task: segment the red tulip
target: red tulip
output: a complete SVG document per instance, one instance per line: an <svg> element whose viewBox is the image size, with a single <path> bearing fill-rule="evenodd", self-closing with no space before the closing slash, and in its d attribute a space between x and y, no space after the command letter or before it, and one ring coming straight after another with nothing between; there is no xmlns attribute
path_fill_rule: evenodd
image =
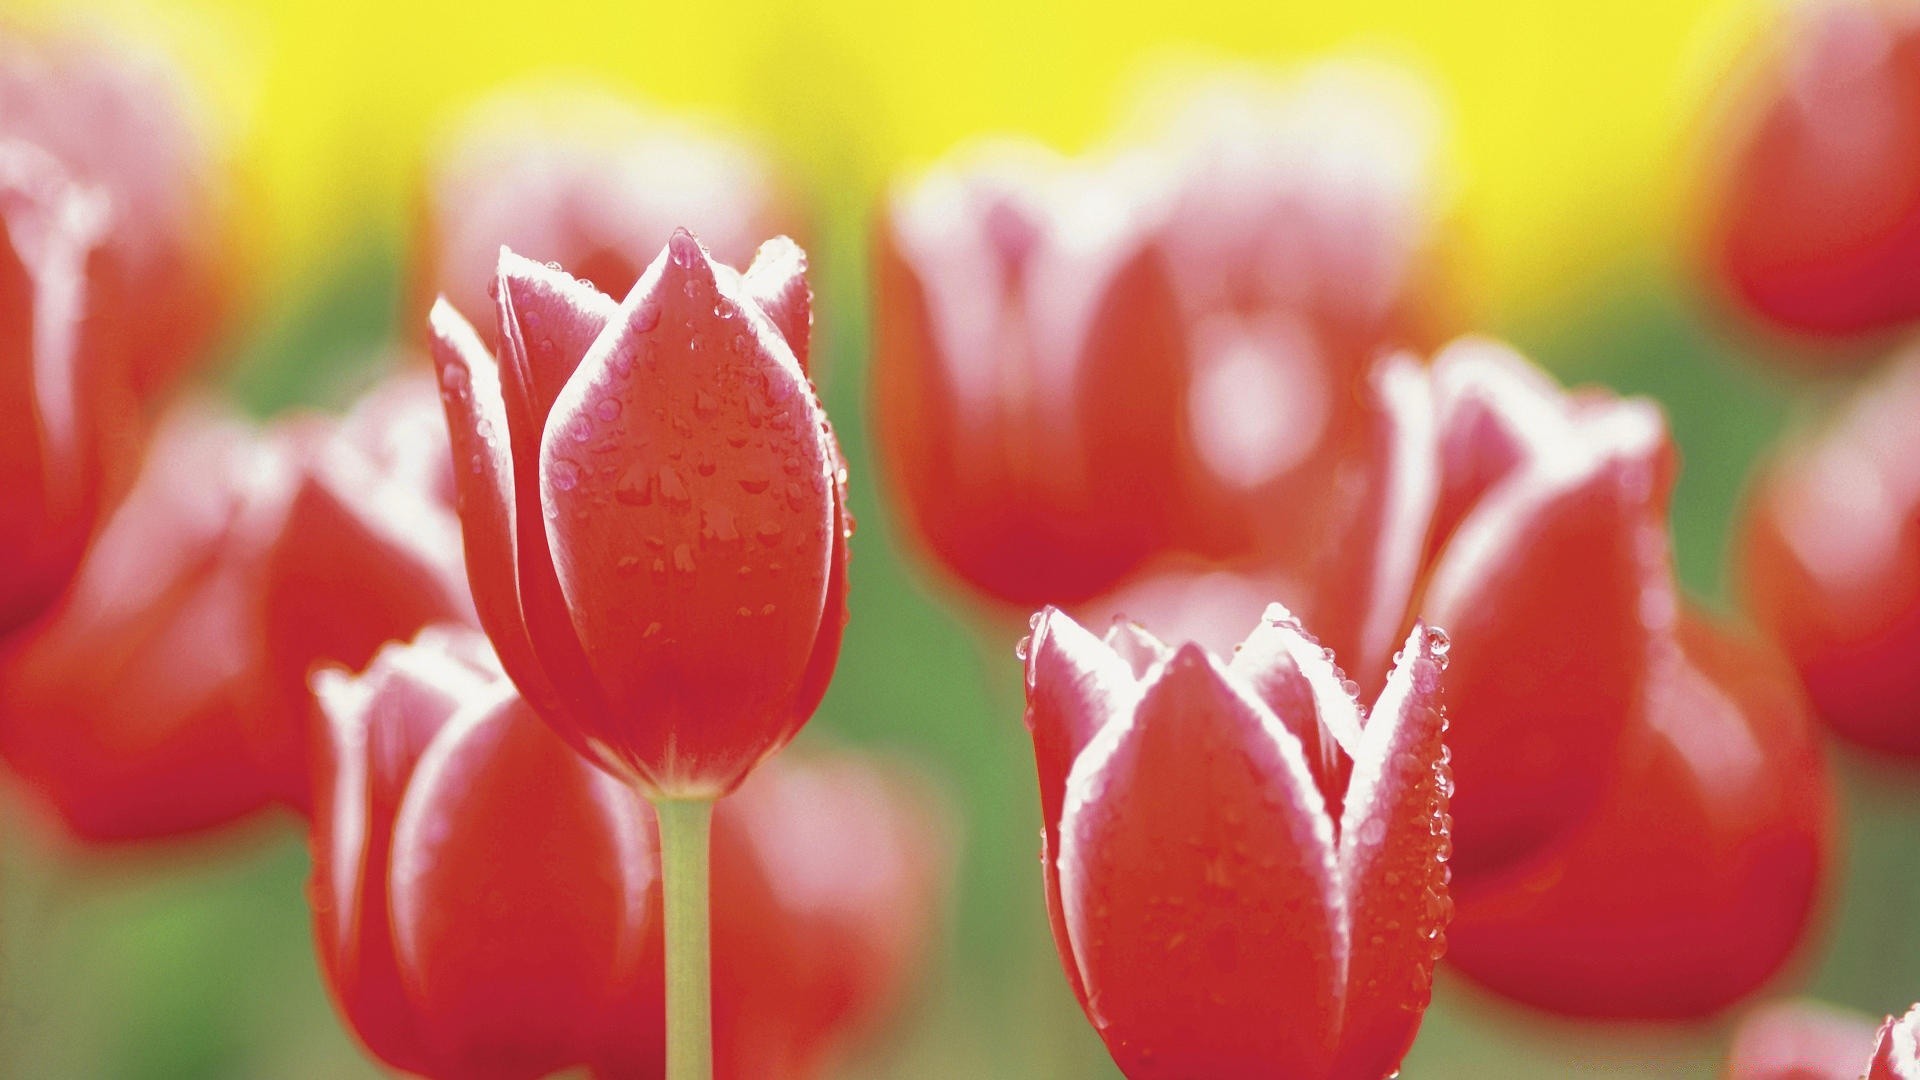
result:
<svg viewBox="0 0 1920 1080"><path fill-rule="evenodd" d="M315 417L288 421L263 434L196 408L183 409L162 428L138 482L101 532L69 593L44 623L22 638L0 670L0 752L80 837L99 842L181 834L232 820L278 799L301 806L307 797L308 670L319 663L363 663L380 643L437 620L471 618L451 510L433 497L425 463L444 472L448 453L435 396L428 385L404 382L385 388L332 428Z"/></svg>
<svg viewBox="0 0 1920 1080"><path fill-rule="evenodd" d="M1425 1009L1448 918L1449 778L1438 695L1447 639L1417 624L1372 711L1364 710L1328 654L1277 606L1227 664L1193 643L1170 649L1133 624L1117 623L1103 643L1054 608L1038 615L1025 655L1028 711L1040 775L1044 879L1055 937L1072 986L1123 1072L1140 1078L1275 1075L1376 1080L1397 1070Z"/></svg>
<svg viewBox="0 0 1920 1080"><path fill-rule="evenodd" d="M258 767L267 750L254 742L268 728L257 720L271 705L260 679L262 644L250 612L259 566L257 555L291 480L292 463L284 443L258 441L241 425L187 409L161 427L141 478L100 534L67 597L44 624L19 640L0 671L0 755L80 838L97 841L171 835L226 822L270 802L276 776Z"/></svg>
<svg viewBox="0 0 1920 1080"><path fill-rule="evenodd" d="M1920 754L1920 631L1920 430L1912 421L1920 407L1920 353L1910 353L1858 393L1825 428L1788 441L1753 488L1743 533L1741 579L1756 620L1776 638L1801 674L1819 717L1845 738L1873 748L1910 757Z"/></svg>
<svg viewBox="0 0 1920 1080"><path fill-rule="evenodd" d="M1489 343L1467 340L1444 349L1427 372L1405 358L1385 361L1374 371L1358 469L1325 496L1337 507L1315 548L1270 565L1257 563L1230 576L1148 578L1088 607L1183 626L1212 623L1207 639L1220 644L1274 592L1299 609L1369 693L1382 686L1392 650L1416 619L1447 628L1457 647L1448 693L1461 719L1449 738L1462 791L1455 804L1458 873L1473 879L1547 850L1590 812L1606 788L1645 673L1648 628L1672 617L1646 585L1649 573L1668 568L1663 526L1672 452L1659 415L1649 403L1592 392L1565 393L1514 353ZM1204 597L1205 611L1179 614Z"/></svg>
<svg viewBox="0 0 1920 1080"><path fill-rule="evenodd" d="M1743 1020L1733 1038L1725 1074L1727 1080L1862 1080L1862 1062L1875 1041L1875 1026L1865 1017L1816 1003L1799 1001L1778 1003L1759 1008Z"/></svg>
<svg viewBox="0 0 1920 1080"><path fill-rule="evenodd" d="M1186 391L1188 491L1181 546L1211 557L1295 558L1332 526L1323 515L1341 513L1340 486L1355 483L1365 452L1365 389L1376 358L1398 348L1435 348L1449 319L1441 263L1439 125L1419 86L1405 85L1382 72L1331 64L1304 70L1285 82L1246 77L1215 79L1175 110L1162 136L1135 151L1170 174L1158 243L1166 252L1187 328L1193 370Z"/></svg>
<svg viewBox="0 0 1920 1080"><path fill-rule="evenodd" d="M1619 774L1600 808L1551 853L1494 880L1462 884L1450 958L1459 969L1505 995L1564 1014L1617 1018L1689 1018L1711 1014L1754 992L1779 970L1803 939L1835 851L1836 798L1819 743L1790 670L1772 654L1690 616L1673 636L1658 638L1635 729L1625 745Z"/></svg>
<svg viewBox="0 0 1920 1080"><path fill-rule="evenodd" d="M433 309L433 335L453 441L470 578L481 618L508 671L542 716L591 758L660 796L690 798L723 795L794 735L816 707L832 672L845 619L846 518L839 452L801 364L811 318L803 255L789 240L770 240L744 275L713 262L693 237L681 230L620 304L583 282L503 251L495 290L503 359L497 363L465 320L443 301Z"/></svg>
<svg viewBox="0 0 1920 1080"><path fill-rule="evenodd" d="M663 1015L658 862L652 811L636 793L573 753L518 697L477 633L435 627L410 644L386 647L364 675L325 674L316 683L330 736L316 762L313 899L316 937L328 982L349 1022L375 1056L398 1068L432 1077L533 1076L584 1063L606 1077L659 1077ZM923 831L886 777L852 760L766 770L721 806L716 823L716 1008L720 1076L785 1080L818 1077L836 1038L897 993L925 935L931 875Z"/></svg>
<svg viewBox="0 0 1920 1080"><path fill-rule="evenodd" d="M1784 21L1777 62L1767 63L1733 103L1721 132L1722 164L1710 187L1705 257L1726 289L1751 312L1787 331L1838 337L1886 331L1920 319L1920 104L1920 17L1900 6L1807 3Z"/></svg>
<svg viewBox="0 0 1920 1080"><path fill-rule="evenodd" d="M897 498L918 539L959 579L988 596L1023 607L1085 599L1110 587L1168 542L1180 464L1169 449L1184 442L1185 333L1165 264L1119 178L1070 168L1060 161L1004 147L973 163L938 171L895 198L881 230L876 321L875 420Z"/></svg>
<svg viewBox="0 0 1920 1080"><path fill-rule="evenodd" d="M100 311L89 270L105 237L105 207L98 195L76 184L56 161L32 146L0 136L0 636L32 619L57 597L77 565L102 501L110 435L133 409L121 394L115 368L92 329Z"/></svg>
<svg viewBox="0 0 1920 1080"><path fill-rule="evenodd" d="M9 30L0 41L0 141L18 139L43 149L101 200L110 224L88 284L97 295L100 344L123 355L124 375L137 393L148 397L169 384L203 354L229 307L236 283L227 181L211 127L180 71L162 55L127 43L71 33L40 39Z"/></svg>
<svg viewBox="0 0 1920 1080"><path fill-rule="evenodd" d="M465 119L438 157L425 192L416 293L426 301L443 293L459 312L479 313L492 308L493 268L502 245L538 261L556 262L609 296L625 296L679 225L696 231L719 260L733 266L751 261L760 238L795 231L796 217L769 164L750 145L636 110L616 96L591 93L541 95L522 93L488 102ZM497 347L490 319L478 329L490 347ZM805 342L792 343L805 364Z"/></svg>

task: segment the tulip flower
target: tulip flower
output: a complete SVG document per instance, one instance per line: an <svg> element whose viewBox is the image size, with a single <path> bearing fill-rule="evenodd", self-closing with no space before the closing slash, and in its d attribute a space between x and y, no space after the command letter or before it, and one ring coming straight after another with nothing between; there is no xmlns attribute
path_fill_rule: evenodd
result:
<svg viewBox="0 0 1920 1080"><path fill-rule="evenodd" d="M1563 1014L1623 1019L1685 1019L1710 1015L1751 994L1771 979L1802 943L1836 853L1836 797L1818 739L1790 669L1772 653L1688 614L1673 635L1658 639L1636 726L1623 748L1620 771L1602 804L1573 834L1546 855L1494 879L1458 888L1450 958L1459 970L1507 996Z"/></svg>
<svg viewBox="0 0 1920 1080"><path fill-rule="evenodd" d="M556 262L610 296L625 296L677 227L687 225L729 266L750 262L760 238L796 231L790 200L759 151L744 142L637 110L615 95L591 92L541 93L524 91L496 97L472 110L445 140L428 175L419 238L416 292L426 302L443 293L459 312L487 312L497 253L503 245L537 261ZM490 347L498 345L491 320L478 328Z"/></svg>
<svg viewBox="0 0 1920 1080"><path fill-rule="evenodd" d="M316 940L329 987L351 1026L372 1053L392 1066L429 1077L531 1077L582 1064L608 1079L658 1077L663 1033L661 871L653 813L636 792L571 751L517 694L479 633L435 626L407 645L389 645L360 676L329 670L316 679L328 732L316 761L312 887ZM743 1080L803 1080L820 1077L841 1041L897 996L923 945L937 869L920 807L887 775L852 758L763 769L715 815L715 950L718 1075Z"/></svg>
<svg viewBox="0 0 1920 1080"><path fill-rule="evenodd" d="M1876 1041L1875 1027L1867 1017L1809 1001L1790 1001L1761 1006L1743 1019L1733 1037L1725 1072L1726 1080L1862 1080L1864 1060Z"/></svg>
<svg viewBox="0 0 1920 1080"><path fill-rule="evenodd" d="M1273 594L1297 609L1369 694L1382 686L1392 651L1416 619L1446 627L1457 647L1448 692L1460 719L1449 739L1462 792L1455 804L1456 871L1468 879L1519 863L1551 846L1591 811L1604 793L1645 674L1648 624L1672 617L1647 590L1648 574L1669 567L1663 529L1672 453L1661 418L1651 403L1587 391L1569 395L1509 349L1469 338L1442 350L1428 370L1403 357L1381 363L1368 386L1368 417L1357 474L1342 480L1320 544L1285 561L1207 570L1162 569L1085 608L1096 616L1128 613L1222 646Z"/></svg>
<svg viewBox="0 0 1920 1080"><path fill-rule="evenodd" d="M1424 1012L1451 909L1448 887L1451 789L1439 692L1448 649L1446 636L1416 624L1371 711L1363 708L1328 654L1277 604L1229 662L1191 643L1173 649L1125 621L1100 640L1054 608L1035 616L1033 635L1022 647L1043 814L1043 876L1055 939L1075 993L1122 1071L1133 1079L1258 1076L1378 1080L1396 1071Z"/></svg>
<svg viewBox="0 0 1920 1080"><path fill-rule="evenodd" d="M1755 619L1777 640L1799 670L1819 717L1839 734L1858 744L1905 757L1920 755L1920 713L1913 708L1920 685L1920 445L1913 418L1920 405L1920 352L1911 352L1865 386L1824 427L1789 438L1761 474L1750 495L1740 548L1740 579Z"/></svg>
<svg viewBox="0 0 1920 1080"><path fill-rule="evenodd" d="M128 42L70 32L38 38L9 30L0 42L0 141L17 139L41 149L102 200L109 224L88 277L100 347L115 351L133 392L149 398L170 384L204 353L228 308L237 283L227 178L216 133L182 74L166 57Z"/></svg>
<svg viewBox="0 0 1920 1080"><path fill-rule="evenodd" d="M1306 68L1284 80L1225 74L1194 86L1151 139L1130 150L1167 173L1158 232L1188 329L1192 370L1186 394L1188 487L1180 548L1212 558L1282 557L1323 535L1342 500L1330 496L1364 457L1366 381L1379 355L1407 347L1425 352L1440 344L1451 318L1443 275L1441 126L1422 87L1384 69L1329 63Z"/></svg>
<svg viewBox="0 0 1920 1080"><path fill-rule="evenodd" d="M1777 35L1778 61L1765 64L1726 106L1717 171L1707 186L1706 259L1720 282L1747 310L1779 328L1808 335L1843 338L1891 330L1920 319L1920 109L1920 15L1903 5L1805 3L1789 11Z"/></svg>
<svg viewBox="0 0 1920 1080"><path fill-rule="evenodd" d="M1164 258L1153 247L1124 183L1023 148L983 149L978 163L946 168L895 196L881 230L877 275L875 420L896 496L911 529L950 572L985 595L1025 608L1086 599L1110 587L1168 543L1181 475L1171 448L1184 442L1185 333Z"/></svg>
<svg viewBox="0 0 1920 1080"><path fill-rule="evenodd" d="M58 596L78 562L102 501L109 431L131 406L115 394L114 372L90 328L98 303L87 274L106 232L105 203L36 147L0 136L0 576L0 636L37 616Z"/></svg>
<svg viewBox="0 0 1920 1080"><path fill-rule="evenodd" d="M198 406L179 409L162 425L141 476L96 540L70 591L44 623L23 636L0 665L0 753L79 838L97 842L178 835L226 823L278 800L299 807L307 800L308 671L318 663L364 663L381 643L433 621L471 618L451 507L434 498L430 470L445 472L448 451L433 389L405 379L380 389L337 424L302 416L260 432Z"/></svg>
<svg viewBox="0 0 1920 1080"><path fill-rule="evenodd" d="M713 261L692 235L680 229L621 303L564 273L501 250L495 289L500 360L444 298L432 311L431 330L450 428L470 579L480 617L508 672L537 712L577 749L654 800L662 822L671 1001L670 1077L706 1077L706 843L712 804L794 736L817 707L832 674L844 623L848 517L841 455L803 366L812 317L804 254L785 237L766 243L744 275Z"/></svg>

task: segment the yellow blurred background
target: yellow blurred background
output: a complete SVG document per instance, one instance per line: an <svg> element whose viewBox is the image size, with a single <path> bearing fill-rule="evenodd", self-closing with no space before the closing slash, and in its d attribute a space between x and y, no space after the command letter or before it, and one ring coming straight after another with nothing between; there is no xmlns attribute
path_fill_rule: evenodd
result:
<svg viewBox="0 0 1920 1080"><path fill-rule="evenodd" d="M187 61L231 129L248 190L249 239L268 284L284 285L320 270L359 234L391 231L406 218L414 174L434 135L477 95L502 84L550 76L586 79L718 119L760 140L833 210L871 199L878 183L978 132L1016 130L1073 150L1099 138L1155 68L1215 58L1383 57L1430 81L1444 111L1464 245L1455 261L1469 310L1494 329L1554 312L1615 275L1665 267L1683 235L1679 168L1708 89L1775 9L1739 0L1628 0L1605 4L1390 0L1313 4L1216 0L1101 6L1007 0L960 4L746 0L731 5L553 0L533 5L357 0L127 0L88 6L88 17L153 33ZM7 0L30 21L64 16L62 0Z"/></svg>

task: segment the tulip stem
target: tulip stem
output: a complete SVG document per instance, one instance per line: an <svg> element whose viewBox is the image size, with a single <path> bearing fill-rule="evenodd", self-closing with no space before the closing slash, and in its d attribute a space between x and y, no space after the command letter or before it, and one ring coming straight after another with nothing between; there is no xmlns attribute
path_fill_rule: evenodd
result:
<svg viewBox="0 0 1920 1080"><path fill-rule="evenodd" d="M664 903L666 1038L666 1080L710 1080L713 1074L711 1016L711 960L709 931L709 856L713 799L662 799L654 803L659 827Z"/></svg>

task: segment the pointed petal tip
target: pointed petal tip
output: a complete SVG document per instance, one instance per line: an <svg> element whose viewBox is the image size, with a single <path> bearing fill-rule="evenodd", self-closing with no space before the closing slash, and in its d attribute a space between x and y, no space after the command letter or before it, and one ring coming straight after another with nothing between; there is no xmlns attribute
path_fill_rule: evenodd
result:
<svg viewBox="0 0 1920 1080"><path fill-rule="evenodd" d="M1143 678L1154 665L1168 658L1172 650L1166 643L1140 623L1120 613L1113 618L1102 640L1132 671L1136 678Z"/></svg>

